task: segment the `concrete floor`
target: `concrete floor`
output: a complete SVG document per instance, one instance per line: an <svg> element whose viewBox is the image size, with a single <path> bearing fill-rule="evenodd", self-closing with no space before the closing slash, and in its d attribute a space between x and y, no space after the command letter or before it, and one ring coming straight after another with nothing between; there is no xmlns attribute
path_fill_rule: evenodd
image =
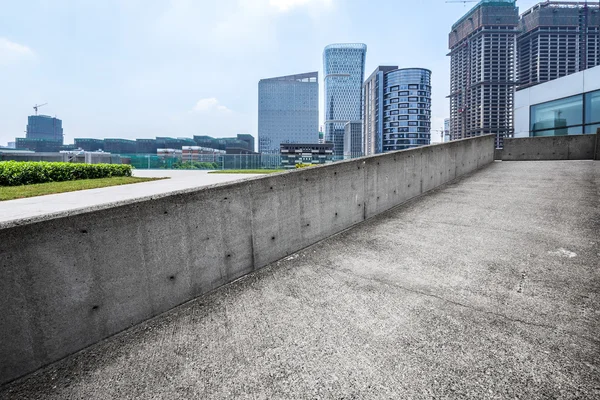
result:
<svg viewBox="0 0 600 400"><path fill-rule="evenodd" d="M170 179L126 185L116 186L20 199L0 202L0 226L8 226L23 219L30 220L45 218L49 215L58 215L71 214L90 207L101 208L117 203L152 196L161 196L176 191L189 189L254 177L260 175L246 174L208 174L208 171L198 170L134 170L134 176L143 177L169 177Z"/></svg>
<svg viewBox="0 0 600 400"><path fill-rule="evenodd" d="M600 161L562 161L558 162L496 162L479 172L304 250L270 266L17 381L0 388L0 399L104 399L241 398L264 399L319 398L351 399L456 398L600 398Z"/></svg>

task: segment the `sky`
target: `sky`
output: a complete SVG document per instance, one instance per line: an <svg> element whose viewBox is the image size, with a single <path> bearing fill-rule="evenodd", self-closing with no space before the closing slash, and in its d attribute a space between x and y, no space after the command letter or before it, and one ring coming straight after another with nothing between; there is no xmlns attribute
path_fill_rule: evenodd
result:
<svg viewBox="0 0 600 400"><path fill-rule="evenodd" d="M439 141L444 118L448 117L449 63L447 43L451 25L476 3L447 3L443 0L92 0L0 0L0 146L24 135L28 115L33 115L33 105L47 103L38 113L62 118L66 144L76 137L105 138L152 138L156 136L190 137L196 135L226 137L241 133L257 135L258 81L263 78L319 71L320 118L323 122L323 90L322 51L330 43L367 43L365 78L379 65L429 68L432 72L432 141ZM522 13L538 1L522 0L516 2Z"/></svg>

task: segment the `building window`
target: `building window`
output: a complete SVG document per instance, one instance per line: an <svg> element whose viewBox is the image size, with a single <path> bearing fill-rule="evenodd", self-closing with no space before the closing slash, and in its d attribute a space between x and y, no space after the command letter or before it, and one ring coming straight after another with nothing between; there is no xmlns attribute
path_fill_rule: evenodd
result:
<svg viewBox="0 0 600 400"><path fill-rule="evenodd" d="M585 123L588 124L596 123L600 123L600 90L588 93L585 94Z"/></svg>
<svg viewBox="0 0 600 400"><path fill-rule="evenodd" d="M530 120L532 136L543 136L575 134L577 130L568 128L579 125L579 133L581 133L581 126L583 123L583 94L569 97L540 104L531 106Z"/></svg>

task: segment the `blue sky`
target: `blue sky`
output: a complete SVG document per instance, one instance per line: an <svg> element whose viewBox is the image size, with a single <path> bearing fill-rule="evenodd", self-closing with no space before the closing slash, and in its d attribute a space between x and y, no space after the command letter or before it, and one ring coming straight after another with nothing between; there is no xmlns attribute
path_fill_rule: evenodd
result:
<svg viewBox="0 0 600 400"><path fill-rule="evenodd" d="M368 45L365 78L379 65L428 68L433 72L432 129L440 129L448 115L449 65L447 38L451 25L475 3L446 4L444 0L159 0L32 0L24 1L0 0L0 145L23 136L33 104L49 102L39 112L63 119L65 142L72 143L74 137L137 137L209 135L223 137L243 133L257 134L257 86L259 79L318 70L320 74L320 94L322 98L322 50L329 43L360 42ZM538 2L522 0L518 2L521 13ZM440 137L432 131L433 141Z"/></svg>

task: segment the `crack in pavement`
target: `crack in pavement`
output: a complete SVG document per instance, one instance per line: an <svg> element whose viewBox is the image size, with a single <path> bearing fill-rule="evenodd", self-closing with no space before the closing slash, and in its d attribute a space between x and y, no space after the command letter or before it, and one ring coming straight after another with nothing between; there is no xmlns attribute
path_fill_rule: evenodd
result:
<svg viewBox="0 0 600 400"><path fill-rule="evenodd" d="M528 321L521 319L512 317L499 313L487 310L445 298L436 294L430 293L415 289L410 288L387 280L359 275L353 272L346 270L341 270L327 266L320 266L323 268L338 272L368 281L376 282L377 283L394 287L416 294L441 300L442 302L451 304L485 314L491 315L497 317L516 323L548 329L556 331L560 331L593 343L600 346L600 340L590 337L584 336L572 331L562 329L552 325Z"/></svg>

